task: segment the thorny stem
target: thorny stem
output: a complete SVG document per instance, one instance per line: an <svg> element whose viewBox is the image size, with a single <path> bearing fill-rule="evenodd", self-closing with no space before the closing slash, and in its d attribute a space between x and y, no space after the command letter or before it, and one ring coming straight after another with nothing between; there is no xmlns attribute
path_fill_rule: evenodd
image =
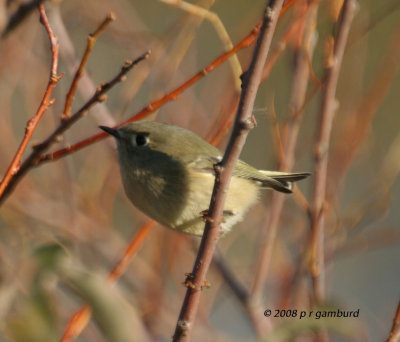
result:
<svg viewBox="0 0 400 342"><path fill-rule="evenodd" d="M272 39L279 14L283 4L283 0L275 1L271 0L265 10L262 24L260 32L249 69L243 74L242 79L243 87L233 130L228 145L221 163L215 166L216 178L210 205L208 212L209 218L207 221L197 257L195 262L191 276L191 286L188 286L186 294L178 320L173 339L174 342L188 341L190 337L197 312L201 294L201 290L218 240L220 231L219 226L221 219L227 192L232 174L237 161L246 139L248 133L251 128L251 116L258 87L260 83L262 72Z"/></svg>

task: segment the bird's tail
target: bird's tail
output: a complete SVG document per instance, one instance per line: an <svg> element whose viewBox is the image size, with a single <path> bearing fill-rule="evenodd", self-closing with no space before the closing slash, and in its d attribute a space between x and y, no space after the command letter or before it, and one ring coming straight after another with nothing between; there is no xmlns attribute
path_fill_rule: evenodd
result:
<svg viewBox="0 0 400 342"><path fill-rule="evenodd" d="M281 192L287 193L291 193L293 188L293 182L301 180L309 176L311 174L307 172L297 173L290 173L286 172L272 171L260 170L259 172L266 176L266 178L263 182L263 186L274 189Z"/></svg>

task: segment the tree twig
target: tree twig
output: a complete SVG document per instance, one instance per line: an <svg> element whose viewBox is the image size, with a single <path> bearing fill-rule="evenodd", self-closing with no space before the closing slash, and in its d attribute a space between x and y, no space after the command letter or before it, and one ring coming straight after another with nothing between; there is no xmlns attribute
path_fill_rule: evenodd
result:
<svg viewBox="0 0 400 342"><path fill-rule="evenodd" d="M312 37L315 33L316 7L318 1L314 1L305 8L301 16L307 15L296 29L297 32L303 32L302 36L298 38L298 44L295 63L296 67L294 71L293 82L289 107L289 115L286 141L284 143L283 161L278 166L281 171L291 171L295 161L295 151L303 113L307 87L310 73L309 66L309 60L313 53ZM276 235L277 235L279 221L285 198L283 193L273 192L268 211L265 216L266 226L264 230L265 235L261 239L258 258L254 268L254 279L251 292L253 298L253 302L257 302L261 296L267 277Z"/></svg>
<svg viewBox="0 0 400 342"><path fill-rule="evenodd" d="M88 35L87 40L87 45L79 66L75 74L69 90L67 94L63 113L61 117L62 120L65 120L71 116L71 108L74 97L79 81L82 76L88 60L89 56L92 51L96 41L100 34L106 27L110 22L115 20L115 15L111 11L95 31L94 33Z"/></svg>
<svg viewBox="0 0 400 342"><path fill-rule="evenodd" d="M233 49L222 54L211 63L175 89L157 100L148 105L131 117L118 125L121 126L131 122L137 121L145 118L152 112L156 110L168 102L177 99L180 95L183 92L199 80L224 62L230 57L238 51L252 45L255 40L262 24L258 23L249 34L236 45ZM49 161L54 161L69 154L73 153L98 141L107 137L107 133L101 132L84 139L68 147L60 149L51 153L44 155L38 162L38 164Z"/></svg>
<svg viewBox="0 0 400 342"><path fill-rule="evenodd" d="M63 133L81 118L86 115L92 106L99 102L105 101L106 97L105 93L118 83L124 80L127 73L137 64L149 56L149 52L148 51L133 61L126 61L118 74L109 82L101 85L96 91L94 95L76 112L71 116L63 120L62 121L57 129L52 133L41 143L35 146L32 152L23 163L14 177L10 180L0 198L0 205L11 192L26 173L33 167L37 166L38 162L46 157L42 155L52 144L58 141Z"/></svg>
<svg viewBox="0 0 400 342"><path fill-rule="evenodd" d="M5 197L6 189L8 189L11 183L17 176L21 170L21 162L22 156L27 147L30 140L41 118L48 108L48 107L52 105L54 101L50 99L52 92L62 75L58 76L57 73L58 66L59 46L58 40L51 28L43 5L40 5L39 9L41 22L44 26L49 37L51 47L52 59L48 84L41 102L37 111L35 114L27 123L24 136L0 184L0 201Z"/></svg>
<svg viewBox="0 0 400 342"><path fill-rule="evenodd" d="M119 126L145 118L149 114L168 102L174 100L184 91L201 78L216 68L240 50L247 47L251 46L254 42L259 32L262 23L258 23L248 35L244 38L229 51L222 54L212 62L188 80L174 90L147 106L127 120L121 123ZM37 166L43 162L54 161L69 154L73 153L98 141L105 138L108 134L101 132L84 139L72 145L41 156L37 162ZM291 7L296 0L287 3L281 10L280 15L282 15L287 9Z"/></svg>
<svg viewBox="0 0 400 342"><path fill-rule="evenodd" d="M393 324L391 329L390 334L387 340L387 342L394 342L399 341L400 337L400 300L397 307L397 310L395 316L393 320Z"/></svg>
<svg viewBox="0 0 400 342"><path fill-rule="evenodd" d="M156 223L153 221L149 221L140 227L139 231L134 236L125 250L123 254L110 272L107 280L111 284L115 283L125 272L129 263L153 228ZM70 342L79 336L90 320L91 314L91 308L87 303L71 316L65 329L60 342Z"/></svg>
<svg viewBox="0 0 400 342"><path fill-rule="evenodd" d="M272 39L279 14L283 4L283 0L271 0L265 10L261 28L250 66L247 72L242 75L243 88L231 137L223 158L221 162L215 166L216 178L208 214L209 218L206 223L204 232L190 279L190 281L178 320L173 338L174 342L188 341L193 328L194 321L197 313L201 292L205 279L220 233L219 225L221 221L226 196L232 173L244 144L248 133L252 126L250 119L258 87L260 83L262 72Z"/></svg>
<svg viewBox="0 0 400 342"><path fill-rule="evenodd" d="M339 24L338 33L334 45L332 54L328 57L327 76L321 104L321 109L315 149L315 166L314 179L313 198L311 208L311 252L310 273L312 278L314 298L315 302L321 302L324 298L325 287L324 276L324 238L325 204L327 173L328 154L332 125L336 107L335 94L342 60L352 20L355 12L356 6L355 0L347 0L343 2L342 13L342 18Z"/></svg>

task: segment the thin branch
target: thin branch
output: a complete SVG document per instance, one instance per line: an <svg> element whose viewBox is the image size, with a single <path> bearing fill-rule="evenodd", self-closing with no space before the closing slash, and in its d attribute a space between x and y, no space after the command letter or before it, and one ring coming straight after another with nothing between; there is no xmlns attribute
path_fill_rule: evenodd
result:
<svg viewBox="0 0 400 342"><path fill-rule="evenodd" d="M227 192L232 174L248 133L251 128L251 116L257 91L266 59L275 29L279 14L283 4L283 0L271 0L265 10L262 25L249 69L242 77L243 88L231 137L223 158L221 162L215 166L216 178L206 224L196 260L190 277L190 281L175 330L173 341L177 342L188 341L192 331L200 300L201 291L220 233L219 225L222 219L222 215Z"/></svg>
<svg viewBox="0 0 400 342"><path fill-rule="evenodd" d="M295 68L289 106L289 114L287 132L287 137L284 143L284 149L282 161L278 166L281 171L291 171L294 165L297 140L302 120L302 115L304 111L304 105L306 101L306 92L310 74L309 61L312 57L314 47L312 43L313 37L315 33L315 25L317 10L316 6L319 1L315 1L304 8L301 18L307 15L296 29L297 32L301 32L302 36L298 38L299 43L295 52ZM281 214L286 196L282 193L274 192L272 196L268 211L265 216L264 236L260 240L259 253L257 261L254 267L254 279L251 292L253 298L253 302L257 302L261 297L267 277L273 249L274 248Z"/></svg>
<svg viewBox="0 0 400 342"><path fill-rule="evenodd" d="M61 342L68 342L72 341L79 336L88 323L90 319L91 315L91 310L90 306L86 304L77 311L72 316L69 320L66 328L60 341Z"/></svg>
<svg viewBox="0 0 400 342"><path fill-rule="evenodd" d="M186 12L200 17L205 18L213 25L215 30L221 41L225 51L229 51L234 47L232 42L226 29L218 15L214 12L200 6L183 1L169 0L159 0L162 2L171 6L175 6ZM242 68L238 57L235 53L228 61L232 69L235 85L236 91L239 92L240 90L240 75L242 72Z"/></svg>
<svg viewBox="0 0 400 342"><path fill-rule="evenodd" d="M398 43L400 35L400 25L397 25L383 53L382 61L370 81L367 89L356 107L354 115L350 118L346 118L347 122L343 126L341 136L333 149L331 161L329 165L335 175L328 191L327 198L333 200L338 196L334 192L340 188L344 180L345 175L358 153L370 130L372 123L389 92L398 74L400 66L400 48Z"/></svg>
<svg viewBox="0 0 400 342"><path fill-rule="evenodd" d="M77 69L81 62L76 56L74 45L63 20L60 6L55 6L52 10L52 17L51 15L53 29L62 43L60 46L60 61L62 59L72 78L75 76ZM88 72L84 70L81 77L79 78L78 87L79 92L83 100L83 103L90 99L96 90L97 86L90 76ZM100 103L96 106L96 110L91 113L92 118L98 123L106 124L106 125L111 126L116 124L114 117L107 108L106 103ZM135 74L135 79L138 79L138 71Z"/></svg>
<svg viewBox="0 0 400 342"><path fill-rule="evenodd" d="M61 117L62 120L65 120L70 117L71 113L71 108L74 97L79 81L82 76L88 60L89 56L92 51L97 39L101 33L106 27L110 22L115 20L115 15L111 11L95 31L94 33L88 35L87 41L87 45L79 66L75 74L69 90L67 94L63 113Z"/></svg>
<svg viewBox="0 0 400 342"><path fill-rule="evenodd" d="M58 40L51 28L46 15L44 6L40 5L39 12L40 10L40 19L42 24L44 25L50 41L52 55L52 59L48 84L42 100L36 113L27 123L24 136L0 184L0 201L3 199L6 191L9 187L12 181L16 178L20 171L21 162L22 156L27 147L32 136L41 118L48 108L48 107L52 105L54 101L50 99L53 90L59 80L62 76L57 76L59 49Z"/></svg>
<svg viewBox="0 0 400 342"><path fill-rule="evenodd" d="M119 126L135 121L141 120L147 116L152 112L156 110L168 102L177 99L180 95L183 92L200 79L212 71L240 50L251 46L254 42L259 32L262 23L258 23L251 32L229 51L222 54L200 71L175 89L169 93L145 107L136 114L118 125ZM109 136L105 132L101 132L84 139L72 145L42 156L38 161L38 164L45 162L58 160L66 155L71 154L96 142ZM284 6L280 14L281 15L298 0L292 0Z"/></svg>
<svg viewBox="0 0 400 342"><path fill-rule="evenodd" d="M57 129L46 139L41 143L35 146L34 147L32 152L23 163L17 172L8 184L0 198L0 205L15 187L22 178L30 169L38 164L40 160L43 160L43 153L47 151L51 145L60 140L63 133L81 118L86 115L91 107L97 103L105 101L106 97L105 93L118 83L124 81L127 73L137 64L149 56L150 52L146 52L135 60L133 61L126 61L118 74L109 82L101 85L96 91L94 95L76 112L71 116L62 121Z"/></svg>
<svg viewBox="0 0 400 342"><path fill-rule="evenodd" d="M397 310L395 316L393 320L393 324L391 329L390 334L387 340L387 342L395 342L400 340L400 300L397 307Z"/></svg>
<svg viewBox="0 0 400 342"><path fill-rule="evenodd" d="M138 231L134 236L125 251L111 271L108 277L108 282L111 284L115 283L126 271L129 264L133 257L137 251L149 234L153 229L155 225L155 221L150 220L150 221L142 225Z"/></svg>
<svg viewBox="0 0 400 342"><path fill-rule="evenodd" d="M321 104L321 110L319 123L318 134L316 142L313 199L311 209L311 256L310 273L312 278L313 286L314 300L318 302L323 301L325 296L324 267L324 243L325 203L327 172L329 144L336 103L335 96L338 79L343 56L352 20L355 12L356 6L355 0L346 0L343 5L342 12L342 18L339 24L338 33L334 45L332 55L328 56L327 76Z"/></svg>
<svg viewBox="0 0 400 342"><path fill-rule="evenodd" d="M110 285L115 283L126 271L128 265L138 250L152 230L155 224L155 221L150 221L140 227L138 231L134 236L122 255L109 274L108 279L107 279ZM73 314L69 320L60 342L70 342L79 336L90 320L91 314L91 310L90 306L86 304Z"/></svg>
<svg viewBox="0 0 400 342"><path fill-rule="evenodd" d="M136 114L118 125L118 127L129 123L143 119L166 103L177 99L181 94L183 92L203 77L214 70L217 67L238 51L252 45L255 40L260 29L261 24L259 24L231 50L222 54L211 63L175 89L169 93L163 96L145 107ZM49 161L54 161L69 154L73 153L98 141L109 136L105 132L101 132L84 139L72 145L42 156L38 162L38 164Z"/></svg>
<svg viewBox="0 0 400 342"><path fill-rule="evenodd" d="M289 42L293 37L298 30L298 26L304 21L308 12L303 15L299 17L293 22L282 36L278 44L277 43L274 50L270 53L267 61L264 67L264 69L261 82L265 80L270 74L273 68L281 55L286 48ZM233 118L231 118L231 115L227 115L220 123L213 125L218 128L213 134L209 136L208 140L210 144L215 145L219 142L223 135L225 135L229 130L232 124ZM294 4L298 0L292 0L286 2L282 9L280 13L280 17L285 13L288 8ZM315 0L310 4L309 8L311 8L322 0ZM298 111L302 112L304 108ZM235 106L236 109L236 103Z"/></svg>
<svg viewBox="0 0 400 342"><path fill-rule="evenodd" d="M243 284L241 284L232 270L226 262L221 254L221 252L217 249L213 257L213 264L218 270L222 276L225 282L231 289L243 306L246 307L248 303L249 295L248 291Z"/></svg>

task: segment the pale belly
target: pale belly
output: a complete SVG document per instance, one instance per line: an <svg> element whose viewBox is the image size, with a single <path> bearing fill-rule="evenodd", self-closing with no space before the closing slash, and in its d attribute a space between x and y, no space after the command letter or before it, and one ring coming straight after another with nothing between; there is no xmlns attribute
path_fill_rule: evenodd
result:
<svg viewBox="0 0 400 342"><path fill-rule="evenodd" d="M190 190L186 208L181 213L180 217L170 225L170 228L189 234L202 235L204 230L205 223L202 214L203 211L208 209L214 184L215 177L208 173L199 173L191 172L190 179L191 188ZM234 224L242 220L245 213L258 199L259 186L253 182L242 178L232 177L225 204L224 211L223 221L220 226L223 233L228 232Z"/></svg>
<svg viewBox="0 0 400 342"><path fill-rule="evenodd" d="M169 187L167 182L161 178L149 177L135 177L132 173L128 175L122 172L122 176L125 190L132 203L140 210L151 218L165 226L183 233L201 236L203 233L205 224L203 216L203 212L209 208L211 196L214 184L215 178L212 174L204 172L197 172L191 171L187 177L185 182L186 186L179 185L178 187ZM220 226L223 233L230 230L233 225L242 220L244 213L257 201L258 197L259 186L255 182L234 176L231 180L227 198L225 204L223 221ZM174 178L174 182L181 182L181 177ZM185 189L181 191L174 191L177 189Z"/></svg>

